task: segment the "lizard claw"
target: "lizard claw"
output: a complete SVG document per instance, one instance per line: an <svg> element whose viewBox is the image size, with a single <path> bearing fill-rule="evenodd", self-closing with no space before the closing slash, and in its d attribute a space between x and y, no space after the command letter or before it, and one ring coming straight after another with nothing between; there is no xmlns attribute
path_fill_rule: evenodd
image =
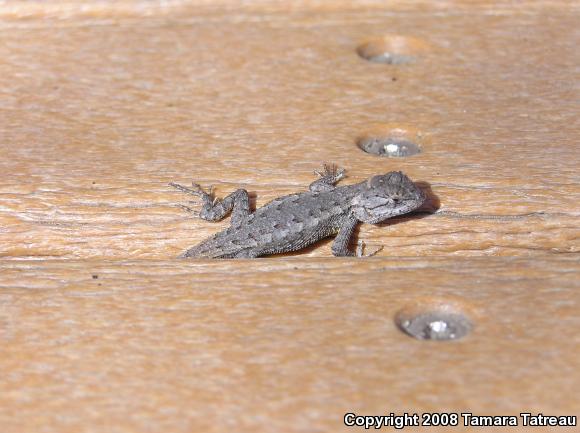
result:
<svg viewBox="0 0 580 433"><path fill-rule="evenodd" d="M375 246L375 249L367 254L364 254L364 250L366 249L366 245L364 241L360 240L357 243L356 254L355 252L356 257L362 258L363 257L370 257L375 255L383 249L383 246Z"/></svg>
<svg viewBox="0 0 580 433"><path fill-rule="evenodd" d="M207 192L198 184L192 184L199 192L201 196L204 200L206 202L210 202L212 206L212 207L217 205L221 200L215 196L214 192L215 186L211 185L207 188Z"/></svg>
<svg viewBox="0 0 580 433"><path fill-rule="evenodd" d="M205 191L200 185L196 183L192 183L192 187L190 188L177 184L173 182L170 182L169 185L185 193L204 198L208 197L214 200L214 192L213 194L214 189L213 185L208 188L208 192Z"/></svg>
<svg viewBox="0 0 580 433"><path fill-rule="evenodd" d="M210 185L207 189L207 191L202 188L200 184L194 183L192 181L192 187L191 191L195 194L202 197L208 196L214 203L217 199L214 196L214 185Z"/></svg>
<svg viewBox="0 0 580 433"><path fill-rule="evenodd" d="M192 188L188 188L176 183L172 182L171 181L168 185L173 187L185 193L197 196L200 196L201 192L202 192L200 187L196 184L192 184Z"/></svg>
<svg viewBox="0 0 580 433"><path fill-rule="evenodd" d="M209 187L207 192L198 184L192 182L191 188L185 187L181 185L171 182L169 185L185 193L193 195L201 198L204 205L211 202L213 207L220 201L214 195L214 187L212 186ZM176 206L192 214L197 217L200 217L200 212L196 211L189 207L184 205L178 205ZM191 204L197 205L201 203L194 201L189 201L190 205Z"/></svg>
<svg viewBox="0 0 580 433"><path fill-rule="evenodd" d="M184 210L189 213L193 214L194 216L199 217L200 212L193 209L187 206L183 205L177 205L175 206Z"/></svg>
<svg viewBox="0 0 580 433"><path fill-rule="evenodd" d="M335 164L323 163L323 171L314 170L315 174L322 178L332 178L336 182L344 177L345 173L344 169L340 168Z"/></svg>

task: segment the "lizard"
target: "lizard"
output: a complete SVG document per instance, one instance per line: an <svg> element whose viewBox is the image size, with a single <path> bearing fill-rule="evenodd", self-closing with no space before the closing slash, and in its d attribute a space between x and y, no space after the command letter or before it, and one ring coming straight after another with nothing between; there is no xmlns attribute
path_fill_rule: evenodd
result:
<svg viewBox="0 0 580 433"><path fill-rule="evenodd" d="M231 226L192 247L182 254L180 258L251 258L299 250L324 238L336 235L331 249L334 256L363 256L363 243L359 241L355 253L349 249L350 240L358 223L377 224L389 218L408 213L418 208L424 203L426 196L404 173L395 171L373 176L363 182L344 186L335 186L345 175L345 170L325 163L322 172L314 171L320 177L309 185L309 190L280 197L251 212L248 192L244 189L238 189L222 199L215 198L211 187L207 193L199 184L192 183L192 189L172 182L168 184L183 192L201 198L203 204L201 210L197 212L186 206L181 207L207 221L218 221L224 218L231 212Z"/></svg>

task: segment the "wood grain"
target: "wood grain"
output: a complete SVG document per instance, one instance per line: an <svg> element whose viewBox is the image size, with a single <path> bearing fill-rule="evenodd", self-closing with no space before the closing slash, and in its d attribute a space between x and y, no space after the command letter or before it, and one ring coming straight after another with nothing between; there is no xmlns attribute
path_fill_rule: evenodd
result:
<svg viewBox="0 0 580 433"><path fill-rule="evenodd" d="M521 410L561 415L578 413L579 304L580 162L577 71L580 38L577 2L389 2L304 1L200 2L3 2L0 6L0 367L0 432L264 431L339 432L345 411L376 415L391 412L468 411L481 414L517 415ZM198 221L177 207L189 199L166 186L169 181L215 185L219 196L243 186L254 195L255 206L307 187L321 162L334 162L348 170L347 183L392 170L403 170L430 194L430 210L376 226L362 225L357 237L385 248L372 260L332 259L328 241L298 254L253 261L179 261L177 254L229 224ZM394 324L396 314L405 308L441 305L451 305L474 321L474 331L465 339L449 343L416 341L401 333ZM410 158L385 159L362 152L356 141L362 137L394 135L415 141L423 152ZM395 66L361 59L356 48L366 43L384 44L412 61Z"/></svg>
<svg viewBox="0 0 580 433"><path fill-rule="evenodd" d="M339 431L345 412L364 414L443 411L465 411L480 414L517 414L528 411L559 415L577 414L580 379L576 371L580 354L579 282L569 277L577 271L577 261L571 258L545 258L541 260L514 258L353 260L297 257L243 261L18 261L2 263L0 306L0 371L6 372L0 381L0 420L3 432L42 431L170 431L174 432L269 431ZM398 311L419 304L428 307L435 301L453 304L474 323L473 333L455 342L426 342L410 338L398 330L393 320Z"/></svg>
<svg viewBox="0 0 580 433"><path fill-rule="evenodd" d="M351 183L388 170L402 170L415 180L429 183L442 209L468 215L521 216L513 221L477 220L448 217L413 219L391 227L361 227L361 239L385 245L384 256L565 254L578 251L578 126L574 66L579 59L574 16L526 16L492 17L478 15L413 16L413 36L432 47L411 64L390 67L362 60L355 51L358 44L382 33L407 34L408 20L395 14L378 17L354 13L347 22L330 13L307 22L291 16L276 22L230 22L224 14L223 25L175 20L64 28L9 29L2 32L3 119L0 125L2 178L1 255L7 257L111 258L169 259L222 227L191 218L175 206L188 198L166 187L169 181L211 183L222 196L241 186L256 194L258 206L280 195L306 188L320 162L331 161L348 168ZM400 128L419 140L424 152L411 158L387 159L363 153L354 143L361 134L389 131ZM329 246L309 251L311 256L329 256ZM541 42L550 39L549 51Z"/></svg>

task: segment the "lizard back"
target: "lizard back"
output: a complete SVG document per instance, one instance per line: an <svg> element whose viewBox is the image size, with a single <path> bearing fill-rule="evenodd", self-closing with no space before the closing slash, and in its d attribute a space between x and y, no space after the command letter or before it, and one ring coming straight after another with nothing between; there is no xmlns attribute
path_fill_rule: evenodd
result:
<svg viewBox="0 0 580 433"><path fill-rule="evenodd" d="M188 250L182 257L228 258L240 256L256 257L262 255L286 252L298 250L323 238L337 233L341 222L350 209L350 202L356 193L360 184L338 187L327 192L305 192L292 194L277 198L218 233Z"/></svg>

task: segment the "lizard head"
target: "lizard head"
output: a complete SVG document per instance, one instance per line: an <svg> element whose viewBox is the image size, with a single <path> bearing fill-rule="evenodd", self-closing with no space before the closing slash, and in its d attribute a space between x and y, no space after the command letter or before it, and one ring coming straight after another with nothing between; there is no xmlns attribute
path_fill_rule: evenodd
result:
<svg viewBox="0 0 580 433"><path fill-rule="evenodd" d="M401 172L390 172L386 174L374 176L368 179L364 185L363 189L352 201L352 210L355 217L359 220L363 222L374 224L381 222L389 218L410 212L421 206L424 202L426 197L422 190L415 185L406 175Z"/></svg>

